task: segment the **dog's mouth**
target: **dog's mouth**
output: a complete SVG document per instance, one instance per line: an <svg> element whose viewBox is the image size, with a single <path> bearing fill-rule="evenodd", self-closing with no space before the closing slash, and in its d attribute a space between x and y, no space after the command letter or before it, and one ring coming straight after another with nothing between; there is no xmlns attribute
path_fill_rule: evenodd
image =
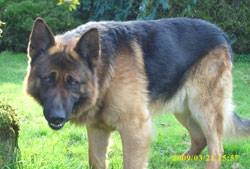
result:
<svg viewBox="0 0 250 169"><path fill-rule="evenodd" d="M48 122L49 126L53 129L55 130L59 130L60 129L64 126L65 122L62 122L57 124L50 122Z"/></svg>

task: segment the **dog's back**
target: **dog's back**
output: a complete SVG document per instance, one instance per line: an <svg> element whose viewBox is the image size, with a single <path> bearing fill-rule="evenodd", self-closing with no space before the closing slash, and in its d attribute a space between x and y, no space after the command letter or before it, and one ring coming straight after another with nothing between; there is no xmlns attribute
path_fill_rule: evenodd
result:
<svg viewBox="0 0 250 169"><path fill-rule="evenodd" d="M107 60L111 63L113 62L118 51L121 46L130 46L132 42L136 42L142 48L145 67L149 83L148 89L151 97L151 101L164 97L165 101L175 94L178 88L182 85L185 80L185 74L193 65L196 62L206 55L210 51L221 45L227 46L229 50L232 59L231 47L224 32L214 25L205 21L197 19L181 18L174 18L172 19L163 19L151 21L139 21L117 22L112 21L104 22L91 22L81 26L58 37L60 39L66 40L78 38L88 30L92 28L98 28L100 35L100 41L102 49L102 58Z"/></svg>

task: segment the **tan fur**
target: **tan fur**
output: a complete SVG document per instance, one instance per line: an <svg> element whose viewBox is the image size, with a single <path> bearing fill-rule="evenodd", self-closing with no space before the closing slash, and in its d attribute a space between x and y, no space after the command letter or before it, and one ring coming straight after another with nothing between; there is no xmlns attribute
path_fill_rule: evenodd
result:
<svg viewBox="0 0 250 169"><path fill-rule="evenodd" d="M232 87L232 75L231 71L232 69L230 57L227 47L222 46L210 52L205 58L200 61L200 63L195 65L190 74L190 77L187 85L188 87L188 105L192 115L198 122L207 142L209 156L213 155L215 160L214 162L208 162L208 168L219 168L221 163L218 159L218 155L223 155L222 139L223 131L223 124L224 116L233 112L226 112L225 107L232 105L224 105L226 104L225 100L228 99L232 100L232 90L227 90Z"/></svg>
<svg viewBox="0 0 250 169"><path fill-rule="evenodd" d="M76 60L79 60L80 58L78 54L72 49L71 49L70 53L72 57Z"/></svg>
<svg viewBox="0 0 250 169"><path fill-rule="evenodd" d="M28 93L29 94L34 93L38 93L40 88L40 79L36 79L34 74L36 67L33 67L33 69L30 65L31 59L29 58L28 62L28 66L26 72L27 70L27 75L24 80L24 92ZM35 97L33 97L40 105L41 103L41 102L39 98ZM36 91L30 90L32 89L37 89Z"/></svg>
<svg viewBox="0 0 250 169"><path fill-rule="evenodd" d="M150 141L151 133L151 116L147 108L147 84L146 80L143 60L143 56L140 48L136 43L132 43L132 48L122 48L119 53L114 67L115 71L114 77L112 78L110 86L108 92L106 102L109 108L112 108L112 112L119 113L118 121L115 127L120 132L122 140L123 147L124 163L124 168L145 168L147 165L147 161L149 150ZM104 119L109 123L112 118L105 116L104 115Z"/></svg>
<svg viewBox="0 0 250 169"><path fill-rule="evenodd" d="M47 53L49 54L47 55L53 55L61 50L60 49L57 45L52 46L51 48L49 48Z"/></svg>
<svg viewBox="0 0 250 169"><path fill-rule="evenodd" d="M114 65L114 73L108 85L109 86L103 97L103 104L104 108L101 112L97 107L97 112L91 112L94 114L98 114L99 121L98 126L92 124L88 113L88 119L87 126L89 135L97 142L89 140L89 144L90 148L89 151L90 165L95 168L105 168L106 165L103 156L98 157L101 151L103 155L107 153L107 148L104 147L100 149L99 145L102 144L108 145L108 141L109 137L103 137L104 131L109 131L116 130L120 132L122 139L124 159L124 168L146 168L149 151L151 134L151 116L147 108L147 84L145 75L143 59L141 50L137 44L133 43L130 47L125 47L120 50ZM103 131L100 138L96 134L92 134L93 129L95 131ZM98 147L98 149L93 147Z"/></svg>

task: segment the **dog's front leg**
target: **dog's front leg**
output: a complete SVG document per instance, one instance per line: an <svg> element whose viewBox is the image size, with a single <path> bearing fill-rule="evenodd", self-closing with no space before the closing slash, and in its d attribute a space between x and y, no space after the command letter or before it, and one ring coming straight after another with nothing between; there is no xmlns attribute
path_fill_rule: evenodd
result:
<svg viewBox="0 0 250 169"><path fill-rule="evenodd" d="M141 121L138 119L136 120L126 121L119 130L121 137L122 141L123 157L124 169L143 169L147 168L148 162L147 164L150 147L152 125L151 118L146 121ZM130 123L133 122L135 123Z"/></svg>
<svg viewBox="0 0 250 169"><path fill-rule="evenodd" d="M111 132L108 130L91 125L87 125L88 138L89 150L89 164L91 169L104 169L108 166L106 166L107 152L109 141L109 137Z"/></svg>

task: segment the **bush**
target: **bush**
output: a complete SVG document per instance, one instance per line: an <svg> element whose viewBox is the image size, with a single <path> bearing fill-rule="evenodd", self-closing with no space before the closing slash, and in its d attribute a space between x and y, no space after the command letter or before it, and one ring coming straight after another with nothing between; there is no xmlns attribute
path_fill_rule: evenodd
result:
<svg viewBox="0 0 250 169"><path fill-rule="evenodd" d="M112 0L80 0L81 4L78 10L78 15L84 20L135 20L133 19L146 20L163 18L180 17L187 17L198 18L206 20L211 22L217 25L228 34L232 44L235 53L241 53L250 54L250 19L249 21L250 15L250 0L244 0L240 1L236 0L203 0L205 1L197 0L182 0L178 1L170 0L143 0L137 1L129 0L118 0L120 1Z"/></svg>
<svg viewBox="0 0 250 169"><path fill-rule="evenodd" d="M131 0L79 0L81 4L78 6L77 11L70 12L70 11L62 6L56 6L58 0L45 1L43 0L14 0L10 1L6 0L0 0L0 19L6 22L3 28L4 28L3 38L0 38L0 50L10 50L18 52L27 50L26 49L29 34L35 18L39 16L44 18L55 33L61 33L85 22L94 20L98 21L103 20L136 20L134 19L144 20L175 17L187 17L198 18L206 20L216 24L229 35L235 53L239 53L250 54L250 19L250 0L244 0L240 1L236 0L183 0L178 1L170 0L141 0L137 1Z"/></svg>
<svg viewBox="0 0 250 169"><path fill-rule="evenodd" d="M44 18L51 28L56 34L64 32L66 30L71 29L76 26L81 24L80 20L73 18L68 10L60 6L56 5L58 1L56 0L47 1L39 0L25 0L23 1L19 0L15 0L11 2L4 0L0 0L0 7L2 14L0 11L0 18L7 23L3 26L3 32L2 36L3 36L0 40L0 51L7 50L18 52L26 52L28 42L28 38L32 28L35 18L40 17Z"/></svg>
<svg viewBox="0 0 250 169"><path fill-rule="evenodd" d="M18 115L17 117L17 110L16 110L10 105L2 101L0 101L0 129L4 129L9 128L13 129L15 133L16 134L18 135L20 128Z"/></svg>
<svg viewBox="0 0 250 169"><path fill-rule="evenodd" d="M246 0L241 1L235 0L220 0L222 1L214 0L206 0L204 1L197 1L197 4L192 4L189 9L189 4L187 4L186 8L182 6L183 11L179 16L185 16L190 17L203 19L211 22L217 25L228 34L232 44L234 52L244 54L250 54L250 19L249 21L250 15L250 1ZM167 16L177 16L179 15L173 12L176 11L182 7L176 7L173 3L173 7L170 9L173 13Z"/></svg>
<svg viewBox="0 0 250 169"><path fill-rule="evenodd" d="M19 119L17 115L17 111L14 109L9 105L1 101L0 102L0 168L5 167L3 166L7 165L12 162L15 161L18 150L18 143L17 145L18 139L18 135L20 128L19 123Z"/></svg>

